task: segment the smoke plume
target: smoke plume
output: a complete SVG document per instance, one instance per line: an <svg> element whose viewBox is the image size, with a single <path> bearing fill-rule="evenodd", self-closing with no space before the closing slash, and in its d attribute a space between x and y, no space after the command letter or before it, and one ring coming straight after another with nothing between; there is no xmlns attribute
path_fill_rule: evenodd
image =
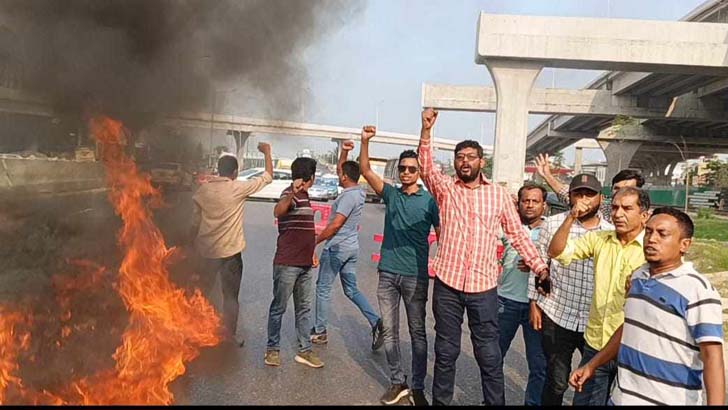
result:
<svg viewBox="0 0 728 410"><path fill-rule="evenodd" d="M0 4L0 13L21 44L23 72L23 88L51 97L58 108L70 111L93 108L125 117L125 113L172 112L183 110L206 110L210 105L210 95L216 83L235 81L265 95L265 100L280 113L292 112L294 103L286 96L288 90L298 88L306 76L300 60L302 49L345 24L351 15L362 8L361 1L345 0L3 0Z"/></svg>

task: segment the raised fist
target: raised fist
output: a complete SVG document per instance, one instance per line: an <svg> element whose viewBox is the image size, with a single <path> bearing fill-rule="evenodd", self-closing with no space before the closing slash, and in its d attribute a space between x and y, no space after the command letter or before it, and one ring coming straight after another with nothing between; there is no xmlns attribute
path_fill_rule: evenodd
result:
<svg viewBox="0 0 728 410"><path fill-rule="evenodd" d="M264 154L270 154L271 152L271 148L270 144L264 142L260 142L257 147L260 152Z"/></svg>
<svg viewBox="0 0 728 410"><path fill-rule="evenodd" d="M354 149L354 141L350 140L347 140L342 143L341 147L343 151L350 151Z"/></svg>
<svg viewBox="0 0 728 410"><path fill-rule="evenodd" d="M375 126L367 125L362 128L361 137L362 142L367 142L373 137L376 135L376 128Z"/></svg>
<svg viewBox="0 0 728 410"><path fill-rule="evenodd" d="M428 108L422 111L422 128L426 130L430 130L435 124L438 112L430 108Z"/></svg>

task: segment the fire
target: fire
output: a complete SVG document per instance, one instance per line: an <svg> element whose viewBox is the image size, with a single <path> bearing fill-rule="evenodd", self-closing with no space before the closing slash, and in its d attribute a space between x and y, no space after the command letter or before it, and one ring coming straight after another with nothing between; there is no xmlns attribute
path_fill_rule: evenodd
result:
<svg viewBox="0 0 728 410"><path fill-rule="evenodd" d="M18 358L30 341L29 325L32 316L0 306L0 404L6 404L6 392L11 388L29 403L110 405L115 404L170 404L174 400L168 385L185 372L185 364L199 356L199 348L213 346L219 343L220 320L211 304L197 290L190 296L170 281L167 267L177 251L173 248L167 248L161 233L152 221L150 208L161 203L160 193L150 185L148 176L139 173L134 162L124 153L123 146L126 132L121 122L105 117L91 119L89 126L92 134L101 145L107 182L111 189L109 198L124 225L118 235L118 242L125 255L119 268L115 287L129 314L129 320L113 357L116 366L91 376L72 381L57 393L28 391L18 376ZM88 273L70 282L62 280L56 281L60 320L63 324L56 343L61 344L79 325L74 327L68 322L72 316L68 301L73 292L84 291L103 280L104 267L87 264Z"/></svg>

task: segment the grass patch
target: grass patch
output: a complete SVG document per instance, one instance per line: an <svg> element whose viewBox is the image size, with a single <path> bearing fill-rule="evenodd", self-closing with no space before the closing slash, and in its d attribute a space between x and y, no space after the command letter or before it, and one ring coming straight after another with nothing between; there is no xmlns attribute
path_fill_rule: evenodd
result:
<svg viewBox="0 0 728 410"><path fill-rule="evenodd" d="M728 241L728 220L715 218L709 219L694 219L695 229L695 238L700 239L711 239L724 242Z"/></svg>
<svg viewBox="0 0 728 410"><path fill-rule="evenodd" d="M697 270L702 273L707 273L728 271L728 243L715 241L696 239L693 243L688 252L685 259L693 262Z"/></svg>

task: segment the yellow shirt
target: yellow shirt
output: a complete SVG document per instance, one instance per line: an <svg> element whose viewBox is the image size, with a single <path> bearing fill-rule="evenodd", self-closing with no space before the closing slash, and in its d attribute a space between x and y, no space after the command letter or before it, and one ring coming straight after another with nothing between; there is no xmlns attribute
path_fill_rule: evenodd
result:
<svg viewBox="0 0 728 410"><path fill-rule="evenodd" d="M633 240L624 246L620 242L615 231L606 231L590 232L575 240L569 240L563 252L555 259L563 265L568 265L571 261L593 258L594 274L594 288L590 310L589 318L585 332L585 341L591 347L600 351L607 343L617 328L623 324L624 319L625 285L627 280L635 270L645 263L642 242L643 244L644 230Z"/></svg>
<svg viewBox="0 0 728 410"><path fill-rule="evenodd" d="M225 177L216 177L201 185L193 196L193 224L199 226L194 244L201 256L208 258L222 258L231 256L244 250L246 244L243 229L243 218L245 203L249 195L256 193L272 181L272 176L265 171L262 176L252 178L246 181L231 180Z"/></svg>

